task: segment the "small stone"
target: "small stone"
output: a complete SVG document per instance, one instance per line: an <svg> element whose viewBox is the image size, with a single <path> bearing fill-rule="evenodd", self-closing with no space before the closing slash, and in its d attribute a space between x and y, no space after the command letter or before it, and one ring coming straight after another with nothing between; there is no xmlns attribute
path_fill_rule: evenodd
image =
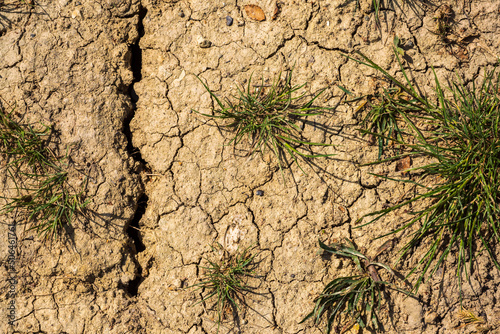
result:
<svg viewBox="0 0 500 334"><path fill-rule="evenodd" d="M295 274L291 274L291 278L295 278Z"/></svg>
<svg viewBox="0 0 500 334"><path fill-rule="evenodd" d="M413 40L409 40L405 43L405 47L412 48L414 45L415 44L411 41Z"/></svg>
<svg viewBox="0 0 500 334"><path fill-rule="evenodd" d="M370 19L371 18L367 15L366 14L364 18L366 20L364 21L369 21Z"/></svg>
<svg viewBox="0 0 500 334"><path fill-rule="evenodd" d="M37 35L33 33L29 35L31 36L29 37L33 38Z"/></svg>
<svg viewBox="0 0 500 334"><path fill-rule="evenodd" d="M260 190L257 190L256 193L257 196L263 196L264 195L264 191Z"/></svg>
<svg viewBox="0 0 500 334"><path fill-rule="evenodd" d="M438 320L439 322L439 316L436 312L432 311L431 311L427 313L424 318L425 323L430 324L435 324Z"/></svg>
<svg viewBox="0 0 500 334"><path fill-rule="evenodd" d="M83 18L80 10L79 9L75 9L71 14L71 16L73 19L78 18L80 19Z"/></svg>
<svg viewBox="0 0 500 334"><path fill-rule="evenodd" d="M184 12L181 10L180 10L178 15L182 18L186 17L185 16Z"/></svg>
<svg viewBox="0 0 500 334"><path fill-rule="evenodd" d="M181 289L183 284L182 280L177 278L178 279L174 279L172 283L173 286L179 289Z"/></svg>
<svg viewBox="0 0 500 334"><path fill-rule="evenodd" d="M229 16L226 16L226 24L227 26L231 26L233 23L233 18Z"/></svg>
<svg viewBox="0 0 500 334"><path fill-rule="evenodd" d="M245 5L244 8L247 15L250 19L257 21L265 21L266 17L264 11L260 7L256 5L251 4L249 5Z"/></svg>
<svg viewBox="0 0 500 334"><path fill-rule="evenodd" d="M80 6L81 4L81 2L76 2L75 4L76 6Z"/></svg>
<svg viewBox="0 0 500 334"><path fill-rule="evenodd" d="M212 44L209 40L203 39L205 40L202 40L199 44L200 48L210 48Z"/></svg>

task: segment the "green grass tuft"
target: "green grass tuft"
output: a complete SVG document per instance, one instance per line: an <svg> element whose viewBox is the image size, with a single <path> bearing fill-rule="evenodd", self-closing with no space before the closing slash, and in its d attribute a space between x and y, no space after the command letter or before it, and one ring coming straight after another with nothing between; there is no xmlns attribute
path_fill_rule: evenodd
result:
<svg viewBox="0 0 500 334"><path fill-rule="evenodd" d="M337 8L346 6L352 3L355 3L355 12L360 8L360 1L371 2L371 6L375 17L376 24L380 29L380 14L381 10L388 9L393 11L397 8L402 11L404 10L401 5L404 4L410 8L413 12L418 13L419 9L421 5L426 0L346 0L341 4Z"/></svg>
<svg viewBox="0 0 500 334"><path fill-rule="evenodd" d="M221 324L226 313L235 314L240 310L239 304L244 302L244 298L246 293L252 292L253 288L248 284L248 279L256 277L254 271L257 264L254 258L260 253L251 254L252 245L242 251L235 254L231 254L218 243L215 247L211 247L216 259L211 259L205 258L208 263L206 267L200 267L203 278L200 282L189 287L196 287L196 290L202 289L205 294L199 302L194 305L216 298L215 307L217 315L218 332Z"/></svg>
<svg viewBox="0 0 500 334"><path fill-rule="evenodd" d="M311 318L314 318L316 325L320 323L323 316L327 315L327 324L326 333L330 333L335 323L340 327L340 322L344 321L342 333L356 324L362 328L370 327L375 329L379 329L379 319L376 313L380 311L381 302L384 292L384 288L388 287L408 295L410 293L398 288L391 283L381 280L378 274L377 267L386 270L392 275L394 274L391 268L383 263L373 262L370 258L356 250L354 244L346 239L348 245L340 243L335 243L329 246L319 241L320 248L325 252L342 257L350 258L355 264L359 272L357 275L336 278L326 285L323 291L315 300L315 306L312 312L307 315L300 323L302 323ZM346 316L342 317L343 312Z"/></svg>
<svg viewBox="0 0 500 334"><path fill-rule="evenodd" d="M404 130L400 128L399 123L401 122L400 115L398 111L399 107L394 103L405 96L401 89L396 87L384 89L383 92L364 97L365 101L357 109L369 109L366 115L362 120L360 124L361 128L359 130L364 134L369 134L376 137L378 144L378 158L380 161L385 149L390 142L390 138L395 138L403 142ZM358 101L358 98L346 102Z"/></svg>
<svg viewBox="0 0 500 334"><path fill-rule="evenodd" d="M204 82L199 79L215 101L219 109L215 110L213 115L207 114L202 115L229 121L228 127L234 129L235 135L228 144L238 145L245 138L251 141L250 154L270 149L278 160L279 168L283 175L283 164L289 156L305 174L298 162L298 158L313 158L333 156L333 154L311 154L311 146L333 146L329 144L310 142L302 138L302 130L298 122L306 123L307 117L322 115L327 108L321 108L313 106L314 102L323 91L307 99L305 93L295 96L296 92L303 88L305 84L297 86L291 86L292 71L289 71L283 80L280 73L277 80L271 85L265 85L263 79L261 84L253 87L251 77L248 81L247 87L242 90L238 89L238 95L227 98L223 101L216 96Z"/></svg>
<svg viewBox="0 0 500 334"><path fill-rule="evenodd" d="M401 70L405 79L402 83L359 52L360 59L351 58L382 73L385 78L408 95L410 99L394 99L390 102L397 107L397 112L404 122L404 126L411 132L411 144L406 144L394 137L388 138L408 148L409 152L376 162L393 161L409 155L426 157L430 162L422 166L411 168L422 176L421 181L407 180L400 180L414 184L422 190L411 199L368 215L376 216L363 226L371 223L400 208L405 208L410 211L410 218L399 228L385 235L395 234L417 224L417 228L410 240L401 250L401 257L411 254L426 241L430 244L416 266L409 274L419 273L415 288L416 290L429 272L431 277L450 254L458 261L457 274L461 290L462 274L464 270L467 278L475 257L481 249L486 251L495 265L500 269L494 250L500 240L500 133L500 74L488 72L478 87L475 83L466 86L459 79L444 91L435 75L435 91L437 99L434 103L426 96L420 94L409 79L397 55ZM418 122L425 124L430 130L422 131L417 127ZM423 207L423 209L412 210L412 207ZM387 138L379 133L378 138ZM429 185L430 180L437 180Z"/></svg>
<svg viewBox="0 0 500 334"><path fill-rule="evenodd" d="M15 211L19 211L25 213L32 229L45 239L56 238L66 224L70 224L75 214L83 209L89 203L82 200L85 184L76 194L68 183L67 165L62 162L68 157L58 158L48 146L51 127L41 124L40 129L29 126L23 126L14 121L12 117L15 108L9 113L0 107L0 154L6 159L3 168L8 178L12 181L16 195L12 197L1 196L7 202L0 209L0 214L5 214Z"/></svg>

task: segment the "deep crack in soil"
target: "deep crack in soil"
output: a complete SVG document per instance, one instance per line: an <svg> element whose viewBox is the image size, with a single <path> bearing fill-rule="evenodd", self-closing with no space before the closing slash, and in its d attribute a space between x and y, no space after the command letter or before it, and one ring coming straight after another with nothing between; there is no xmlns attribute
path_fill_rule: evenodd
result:
<svg viewBox="0 0 500 334"><path fill-rule="evenodd" d="M139 36L136 42L130 46L131 55L130 64L133 75L133 80L128 90L133 106L132 112L124 119L124 132L127 138L127 151L134 160L140 163L140 173L146 169L146 162L142 157L140 152L132 143L132 135L130 129L130 123L135 115L136 105L139 98L135 92L133 86L142 79L142 51L139 45L141 39L144 35L144 27L142 22L148 11L144 7L140 6L138 15L139 19L137 26ZM126 230L126 234L131 238L133 242L131 255L133 256L137 267L136 277L128 283L125 288L130 296L137 296L139 286L143 280L143 269L137 260L138 253L145 251L145 246L142 240L139 223L145 212L148 204L148 196L144 193L138 198L137 207L133 217Z"/></svg>

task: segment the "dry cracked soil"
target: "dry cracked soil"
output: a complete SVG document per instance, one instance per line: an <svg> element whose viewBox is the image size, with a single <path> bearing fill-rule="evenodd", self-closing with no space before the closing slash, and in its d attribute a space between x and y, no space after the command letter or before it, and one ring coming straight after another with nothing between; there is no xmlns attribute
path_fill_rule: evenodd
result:
<svg viewBox="0 0 500 334"><path fill-rule="evenodd" d="M356 228L356 221L368 213L405 198L411 190L403 184L375 177L371 173L399 176L394 162L365 168L360 165L377 159L378 149L358 132L360 116L355 105L342 103L345 94L339 85L359 96L374 93L381 83L374 71L344 57L358 49L393 74L399 67L391 47L397 35L413 80L430 95L434 86L433 67L442 83L457 76L469 83L495 65L500 54L500 2L496 0L387 0L379 11L379 25L370 0L351 1L337 0L96 0L42 0L32 3L19 0L0 0L0 94L4 108L15 105L18 120L53 125L59 147L69 147L74 180L88 179L85 196L91 200L84 215L79 215L56 242L44 242L13 214L1 215L0 324L1 333L217 333L216 314L209 303L198 303L201 292L188 287L200 281L201 265L216 241L231 251L254 245L259 252L257 294L248 296L236 319L226 316L218 332L224 333L323 333L326 324L298 323L314 307L314 299L332 278L353 273L354 267L345 259L321 257L317 239L327 243L347 238L368 250L376 249L388 239L374 239L397 226L401 216L393 215L366 227ZM310 94L326 88L317 103L333 109L327 114L311 118L304 127L305 138L330 144L320 152L336 155L301 164L305 174L293 164L285 170L285 181L271 153L249 155L227 144L233 134L220 122L192 111L211 114L214 103L196 75L219 96L229 96L252 76L269 80L293 66L293 84L308 83L303 89ZM384 333L474 333L477 327L463 326L456 316L460 306L454 257L450 257L440 272L426 280L413 299L395 292L379 311ZM463 305L485 319L490 333L500 333L500 272L481 254L475 271L463 288ZM8 268L7 226L17 221L16 269L14 286ZM453 9L453 22L446 39L435 33L439 12L446 5ZM251 19L244 9L246 5L258 5L266 15L264 22ZM420 254L398 262L396 269L406 275ZM392 264L404 235L379 260ZM9 324L9 289L15 288L15 321ZM2 192L8 197L10 182L2 175Z"/></svg>

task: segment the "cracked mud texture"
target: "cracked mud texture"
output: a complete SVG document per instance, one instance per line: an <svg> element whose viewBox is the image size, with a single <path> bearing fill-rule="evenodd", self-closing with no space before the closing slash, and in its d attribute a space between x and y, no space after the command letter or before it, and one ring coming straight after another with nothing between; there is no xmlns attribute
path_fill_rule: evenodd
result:
<svg viewBox="0 0 500 334"><path fill-rule="evenodd" d="M372 239L399 225L395 215L368 227L354 229L357 218L407 196L410 189L400 184L375 178L370 173L396 175L394 164L359 168L359 164L375 160L378 150L357 132L359 117L352 106L341 104L342 86L359 95L373 93L381 84L373 71L342 56L358 49L394 74L399 69L391 49L395 33L405 43L406 61L416 82L428 93L433 93L432 65L443 82L457 74L469 83L494 65L500 53L500 4L496 1L436 1L434 6L415 1L381 11L379 29L368 1L361 1L357 11L354 5L341 6L345 1L285 1L274 21L275 1L129 1L40 1L32 9L19 1L5 0L0 3L0 97L15 107L21 120L55 125L61 149L70 144L73 174L89 177L87 197L93 198L87 214L69 227L65 238L48 246L18 225L16 320L14 327L7 324L7 280L1 279L0 332L8 333L216 333L215 314L198 303L200 293L185 288L198 282L198 266L216 241L233 250L255 244L261 252L257 295L248 297L237 327L228 318L220 332L263 333L321 333L324 327L298 323L313 308L313 299L334 276L351 274L354 268L344 259L323 259L318 253L318 238L327 243L347 237L366 249L375 249L387 239ZM336 153L332 158L315 160L315 165L302 164L307 176L294 165L285 171L285 184L272 154L246 156L246 152L224 145L232 136L218 123L193 111L210 113L214 102L195 76L199 76L218 96L228 96L251 76L273 80L279 72L294 67L294 84L308 83L305 88L310 94L326 88L319 103L335 110L306 124L303 132L309 140L336 145L324 148L324 153ZM455 275L456 265L450 258L441 274L428 279L419 291L419 301L392 294L392 311L385 307L380 314L385 333L469 333L472 328L461 328L456 316L460 303ZM500 320L500 274L482 255L469 284L464 284L464 306L486 318L494 333ZM450 3L455 11L454 42L446 46L434 32L436 7ZM249 3L261 6L268 20L258 23L247 17L243 7ZM409 230L380 261L392 263ZM401 262L396 268L405 275L421 254ZM15 217L2 215L1 238L7 241L7 224ZM9 182L2 176L2 193L9 195ZM134 218L139 232L126 233ZM0 248L0 259L7 260L7 247ZM7 266L3 264L0 277L8 277ZM228 14L235 20L231 26L225 25ZM140 205L146 212L136 215Z"/></svg>

